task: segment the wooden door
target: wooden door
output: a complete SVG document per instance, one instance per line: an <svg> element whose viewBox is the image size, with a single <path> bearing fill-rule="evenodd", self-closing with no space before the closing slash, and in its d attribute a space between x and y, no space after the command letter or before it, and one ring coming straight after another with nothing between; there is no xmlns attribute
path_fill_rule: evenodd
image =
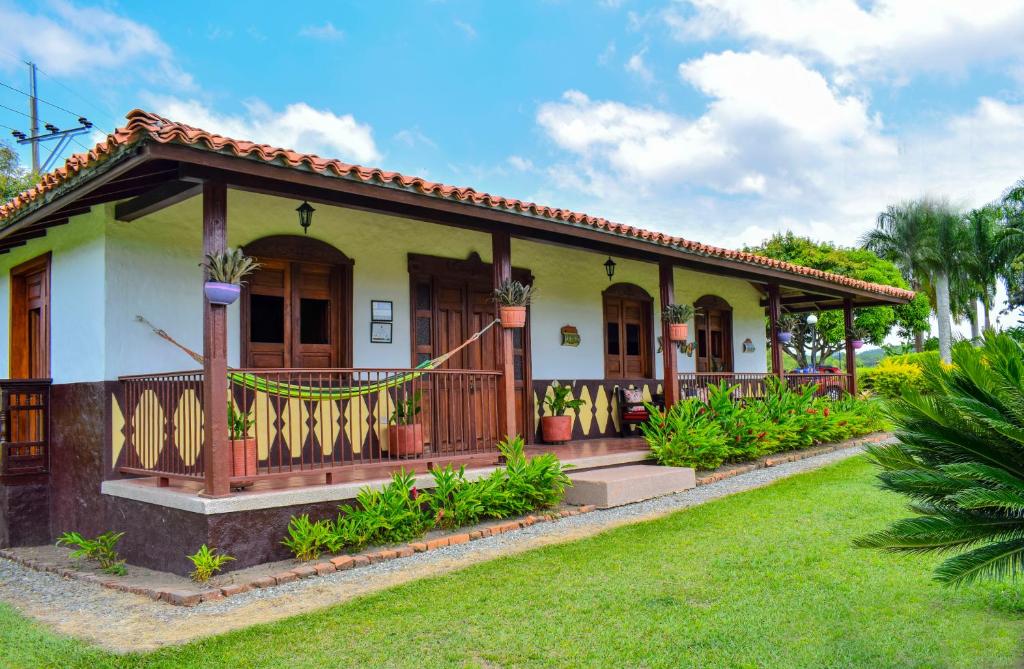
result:
<svg viewBox="0 0 1024 669"><path fill-rule="evenodd" d="M696 372L733 372L732 332L732 312L727 302L714 296L707 296L694 303L698 310L695 318Z"/></svg>
<svg viewBox="0 0 1024 669"><path fill-rule="evenodd" d="M605 377L611 379L625 379L648 378L652 376L651 314L652 304L651 300L619 295L617 291L608 291L604 297L605 345Z"/></svg>
<svg viewBox="0 0 1024 669"><path fill-rule="evenodd" d="M50 255L47 254L11 269L10 362L10 378L50 378Z"/></svg>

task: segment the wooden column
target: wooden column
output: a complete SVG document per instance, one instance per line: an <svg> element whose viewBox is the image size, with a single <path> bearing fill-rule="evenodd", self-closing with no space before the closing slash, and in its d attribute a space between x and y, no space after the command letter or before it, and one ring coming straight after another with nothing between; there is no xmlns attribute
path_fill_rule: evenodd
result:
<svg viewBox="0 0 1024 669"><path fill-rule="evenodd" d="M514 363L513 354L513 330L500 327L497 338L497 358L502 375L499 381L497 397L498 407L498 426L502 436L514 436L519 433L516 424ZM506 231L493 231L492 236L492 251L493 285L495 289L505 282L511 279L512 270L511 257L511 243L510 234ZM498 312L496 304L496 317Z"/></svg>
<svg viewBox="0 0 1024 669"><path fill-rule="evenodd" d="M663 389L666 408L675 404L679 399L680 392L678 376L676 343L671 340L669 323L661 318L662 326L661 330L662 342L663 372ZM670 262L662 260L659 265L660 303L663 311L667 306L674 304L674 267Z"/></svg>
<svg viewBox="0 0 1024 669"><path fill-rule="evenodd" d="M779 323L781 316L781 302L779 286L774 284L768 284L768 300L769 334L771 353L771 372L781 378L784 374L783 353L779 337Z"/></svg>
<svg viewBox="0 0 1024 669"><path fill-rule="evenodd" d="M203 319L203 351L204 361L203 372L204 442L205 496L217 497L230 495L231 455L229 449L226 405L228 397L227 370L227 306L211 304L204 296ZM226 184L208 181L203 183L203 254L222 252L227 247L226 208Z"/></svg>
<svg viewBox="0 0 1024 669"><path fill-rule="evenodd" d="M857 394L856 368L856 352L853 346L853 332L854 323L853 304L851 298L844 298L844 305L845 346L846 366L846 372L848 375L848 390L850 394Z"/></svg>

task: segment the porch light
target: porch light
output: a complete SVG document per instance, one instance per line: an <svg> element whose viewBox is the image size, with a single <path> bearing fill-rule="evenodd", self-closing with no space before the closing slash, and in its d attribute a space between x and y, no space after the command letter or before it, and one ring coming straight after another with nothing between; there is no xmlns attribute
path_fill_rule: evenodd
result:
<svg viewBox="0 0 1024 669"><path fill-rule="evenodd" d="M609 256L604 265L606 273L608 278L610 282L615 274L616 264L613 259Z"/></svg>
<svg viewBox="0 0 1024 669"><path fill-rule="evenodd" d="M312 216L315 210L306 200L296 209L299 215L299 222L304 231L304 234L308 234L308 229L312 221Z"/></svg>

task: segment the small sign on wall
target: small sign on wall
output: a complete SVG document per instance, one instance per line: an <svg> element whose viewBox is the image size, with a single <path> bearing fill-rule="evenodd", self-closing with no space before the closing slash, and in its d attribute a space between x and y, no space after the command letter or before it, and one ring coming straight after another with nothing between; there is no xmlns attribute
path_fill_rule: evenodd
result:
<svg viewBox="0 0 1024 669"><path fill-rule="evenodd" d="M371 343L392 343L392 332L393 324L389 322L371 321Z"/></svg>
<svg viewBox="0 0 1024 669"><path fill-rule="evenodd" d="M742 351L745 353L751 353L755 352L755 347L753 342L750 338L746 338L742 344Z"/></svg>
<svg viewBox="0 0 1024 669"><path fill-rule="evenodd" d="M563 346L578 347L581 342L581 338L576 327L570 325L566 325L561 328L561 345Z"/></svg>

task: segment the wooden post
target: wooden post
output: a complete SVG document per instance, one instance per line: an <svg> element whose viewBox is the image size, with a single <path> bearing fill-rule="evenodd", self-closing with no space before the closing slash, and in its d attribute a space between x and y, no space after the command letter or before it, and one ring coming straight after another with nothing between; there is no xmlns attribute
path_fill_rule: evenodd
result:
<svg viewBox="0 0 1024 669"><path fill-rule="evenodd" d="M676 343L671 340L669 323L662 319L662 329L663 385L664 399L666 408L671 407L679 400L680 390L677 362L677 350ZM671 262L663 259L659 264L660 301L662 310L674 303L674 268Z"/></svg>
<svg viewBox="0 0 1024 669"><path fill-rule="evenodd" d="M857 391L856 368L856 352L853 346L853 332L854 323L853 304L851 298L844 298L845 353L846 357L846 372L848 375L848 390L851 395L855 395Z"/></svg>
<svg viewBox="0 0 1024 669"><path fill-rule="evenodd" d="M211 304L204 296L203 321L203 353L204 359L203 372L204 443L205 497L222 497L230 494L231 456L229 449L226 405L228 397L227 374L227 306ZM206 181L203 185L203 254L221 252L227 247L226 208L226 183Z"/></svg>
<svg viewBox="0 0 1024 669"><path fill-rule="evenodd" d="M771 351L771 370L773 374L782 378L784 374L783 353L779 339L779 323L781 316L781 302L779 286L775 284L768 284L768 297L769 335Z"/></svg>
<svg viewBox="0 0 1024 669"><path fill-rule="evenodd" d="M502 375L499 380L497 396L498 408L498 426L503 435L511 437L518 434L515 404L515 388L512 329L500 327L497 339L497 357ZM495 290L506 281L510 280L512 275L510 234L506 231L493 231L492 236L492 251L493 285ZM499 311L496 303L496 316Z"/></svg>

